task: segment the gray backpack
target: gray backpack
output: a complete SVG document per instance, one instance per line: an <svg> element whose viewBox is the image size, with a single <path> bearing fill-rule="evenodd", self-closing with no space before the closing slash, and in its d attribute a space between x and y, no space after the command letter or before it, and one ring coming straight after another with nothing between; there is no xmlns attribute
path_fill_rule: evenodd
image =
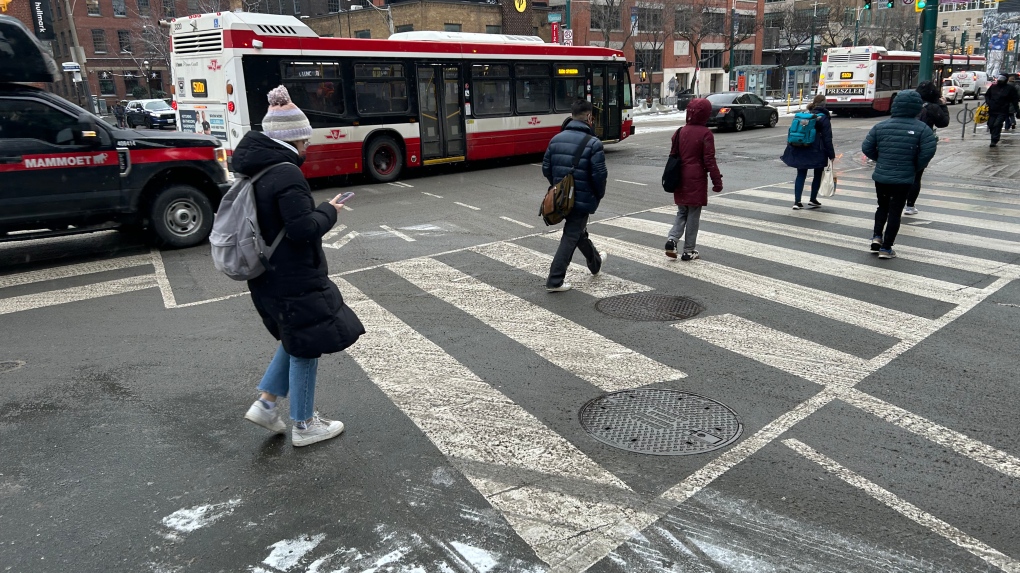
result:
<svg viewBox="0 0 1020 573"><path fill-rule="evenodd" d="M285 231L281 230L271 245L267 246L262 236L257 218L254 185L269 170L287 163L279 163L266 168L250 178L241 174L235 174L236 180L221 201L215 217L209 240L215 267L232 279L242 281L254 279L263 273L269 266L269 259L280 243L285 235Z"/></svg>

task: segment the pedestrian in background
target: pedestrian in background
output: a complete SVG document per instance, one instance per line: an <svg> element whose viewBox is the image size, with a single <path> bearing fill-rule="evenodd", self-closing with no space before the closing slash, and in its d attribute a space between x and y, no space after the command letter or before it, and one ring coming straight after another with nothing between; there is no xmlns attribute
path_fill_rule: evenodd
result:
<svg viewBox="0 0 1020 573"><path fill-rule="evenodd" d="M925 81L920 83L916 89L922 100L922 109L916 118L928 126L934 133L936 128L944 128L949 125L950 119L947 103L939 88L932 81ZM910 215L916 215L918 211L915 206L921 187L921 180L924 171L922 167L916 172L914 186L907 199L903 214Z"/></svg>
<svg viewBox="0 0 1020 573"><path fill-rule="evenodd" d="M575 198L574 207L564 220L564 227L560 243L552 262L546 284L547 292L561 292L569 290L573 287L564 280L575 249L580 250L586 259L587 267L593 275L598 274L606 257L606 252L598 252L589 237L586 227L590 215L596 212L600 201L604 196L608 176L602 142L594 135L592 127L592 104L585 100L576 100L571 107L571 119L559 133L552 138L543 159L542 171L550 185L554 185L573 171ZM579 146L584 146L576 169L573 169L573 161Z"/></svg>
<svg viewBox="0 0 1020 573"><path fill-rule="evenodd" d="M822 207L817 197L825 169L829 162L835 159L834 147L832 141L831 118L830 113L825 106L826 98L825 94L817 94L807 106L808 112L813 113L817 116L815 123L816 134L813 142L807 146L797 146L788 144L781 159L788 166L796 169L797 173L794 183L795 202L793 206L793 210L799 210L805 207L802 203L802 194L809 168L814 171L811 186L811 192L807 208L812 209Z"/></svg>
<svg viewBox="0 0 1020 573"><path fill-rule="evenodd" d="M671 258L677 258L677 242L683 237L684 245L681 260L688 261L700 258L696 243L702 209L708 202L707 183L710 174L714 192L721 192L723 188L722 177L715 159L714 136L706 126L712 107L708 99L698 98L690 101L686 108L686 125L673 134L669 156L680 158L680 185L674 192L674 201L678 209L674 224L669 232L665 246L665 255Z"/></svg>
<svg viewBox="0 0 1020 573"><path fill-rule="evenodd" d="M126 108L122 102L118 101L113 110L116 120L118 128L125 128L126 126L125 115L126 117Z"/></svg>
<svg viewBox="0 0 1020 573"><path fill-rule="evenodd" d="M1010 104L1009 112L1007 115L1007 121L1004 129L1014 131L1016 127L1017 114L1020 113L1020 104L1015 103ZM1010 75L1007 84L1020 94L1020 83L1017 82L1017 77L1014 75Z"/></svg>
<svg viewBox="0 0 1020 573"><path fill-rule="evenodd" d="M299 168L304 160L312 129L306 116L291 101L286 88L280 86L268 92L269 109L262 121L262 131L249 130L238 144L232 156L233 169L250 177L271 167L256 183L254 192L260 229L267 242L286 232L265 272L247 283L253 303L270 334L281 342L258 387L262 393L245 414L245 418L274 432L284 433L286 427L279 413L278 398L289 396L293 446L304 446L335 437L343 431L344 423L323 418L313 409L318 361L320 355L336 352L343 348L345 322L341 314L343 299L336 285L330 280L321 239L336 223L341 206L335 197L331 202L315 205L309 186Z"/></svg>
<svg viewBox="0 0 1020 573"><path fill-rule="evenodd" d="M999 74L996 83L990 86L985 94L985 102L988 107L989 116L988 123L988 130L991 138L990 147L996 147L1001 135L1001 131L1011 106L1016 106L1020 100L1020 95L1017 90L1007 84L1008 76L1004 74Z"/></svg>
<svg viewBox="0 0 1020 573"><path fill-rule="evenodd" d="M900 225L901 213L917 179L917 172L926 168L936 151L937 141L931 129L924 123L916 118L921 111L923 102L917 91L902 91L897 94L891 108L891 118L881 122L872 127L862 145L863 154L876 162L872 177L875 183L878 204L870 250L877 251L880 259L890 259L896 257L893 247Z"/></svg>

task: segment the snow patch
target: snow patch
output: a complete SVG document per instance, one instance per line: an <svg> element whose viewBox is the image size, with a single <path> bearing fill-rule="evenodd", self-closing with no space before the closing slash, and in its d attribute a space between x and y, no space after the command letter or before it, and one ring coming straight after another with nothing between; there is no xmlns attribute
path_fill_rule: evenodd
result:
<svg viewBox="0 0 1020 573"><path fill-rule="evenodd" d="M497 564L497 560L493 559L492 555L486 551L467 544L454 541L449 543L475 568L481 573L487 573L493 569Z"/></svg>
<svg viewBox="0 0 1020 573"><path fill-rule="evenodd" d="M304 534L292 539L279 541L269 546L272 550L269 556L262 563L280 570L286 571L294 566L308 553L317 547L327 535L323 534L310 535Z"/></svg>
<svg viewBox="0 0 1020 573"><path fill-rule="evenodd" d="M241 499L234 499L223 503L203 505L178 510L162 519L163 525L178 532L189 533L209 525L229 514L241 503Z"/></svg>
<svg viewBox="0 0 1020 573"><path fill-rule="evenodd" d="M450 473L450 469L443 467L437 467L432 473L431 477L433 484L441 486L450 487L455 484L455 479Z"/></svg>

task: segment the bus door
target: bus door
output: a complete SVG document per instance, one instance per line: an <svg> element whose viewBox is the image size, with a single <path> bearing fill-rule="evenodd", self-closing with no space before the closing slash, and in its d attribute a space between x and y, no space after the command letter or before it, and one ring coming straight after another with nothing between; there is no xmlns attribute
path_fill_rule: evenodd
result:
<svg viewBox="0 0 1020 573"><path fill-rule="evenodd" d="M621 78L621 74L626 73L617 66L596 65L592 65L592 98L594 125L597 137L604 141L615 141L620 140L622 112L621 108L622 96L622 90L625 83Z"/></svg>
<svg viewBox="0 0 1020 573"><path fill-rule="evenodd" d="M465 122L463 111L463 74L459 65L440 65L419 65L417 69L422 161L425 165L465 160L466 147Z"/></svg>

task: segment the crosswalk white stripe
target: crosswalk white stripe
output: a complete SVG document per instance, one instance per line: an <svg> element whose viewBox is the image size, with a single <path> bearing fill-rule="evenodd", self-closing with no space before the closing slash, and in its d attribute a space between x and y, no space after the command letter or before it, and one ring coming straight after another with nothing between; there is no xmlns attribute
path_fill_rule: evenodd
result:
<svg viewBox="0 0 1020 573"><path fill-rule="evenodd" d="M706 246L845 279L872 285L879 285L900 292L956 304L971 297L984 295L980 289L884 268L880 268L766 244L701 230L698 237L700 242ZM666 235L672 224L630 217L622 217L603 221L605 224L651 234Z"/></svg>
<svg viewBox="0 0 1020 573"><path fill-rule="evenodd" d="M638 387L686 377L684 373L655 361L561 316L489 285L434 259L416 259L390 264L387 268L432 295L479 319L552 363L602 389L609 392Z"/></svg>
<svg viewBox="0 0 1020 573"><path fill-rule="evenodd" d="M858 488L902 515L925 527L992 565L1009 573L1020 573L1020 563L979 540L916 506L839 464L834 460L820 453L798 440L790 438L782 442L801 455L823 467L827 472L836 476L848 484Z"/></svg>
<svg viewBox="0 0 1020 573"><path fill-rule="evenodd" d="M149 288L158 287L154 274L147 274L63 289L0 299L0 315L85 300L120 294Z"/></svg>
<svg viewBox="0 0 1020 573"><path fill-rule="evenodd" d="M872 372L867 360L782 332L764 326L731 314L723 314L685 321L672 325L677 329L714 345L821 385L835 385L842 386L855 383Z"/></svg>
<svg viewBox="0 0 1020 573"><path fill-rule="evenodd" d="M922 193L918 200L918 205L969 212L1012 217L1020 217L1020 209L1016 209L953 201L945 201L931 198L934 193L926 193L922 188ZM872 200L877 199L874 191L857 190L840 182L836 196L825 201L841 197L851 197ZM793 184L780 184L769 187L787 190L793 190ZM923 211L920 217L927 218L929 211Z"/></svg>
<svg viewBox="0 0 1020 573"><path fill-rule="evenodd" d="M922 181L921 198L932 196L963 199L982 202L1020 205L1020 199L1001 192L992 192L988 194L982 194L975 192L956 191L937 187L931 188ZM870 190L874 198L874 182L870 180L847 180L839 178L837 195L841 192L844 186L852 187L855 189ZM952 205L961 205L961 202L951 202Z"/></svg>
<svg viewBox="0 0 1020 573"><path fill-rule="evenodd" d="M1020 224L937 213L925 212L925 218L933 221L962 226L978 229L1020 234ZM838 192L835 196L826 198L826 206L832 206L853 211L875 213L876 205L840 200ZM785 196L776 190L762 189L749 189L740 191L739 195L771 199L783 198Z"/></svg>
<svg viewBox="0 0 1020 573"><path fill-rule="evenodd" d="M22 285L86 275L152 264L151 256L149 254L124 257L86 263L74 264L47 269L0 276L0 288Z"/></svg>
<svg viewBox="0 0 1020 573"><path fill-rule="evenodd" d="M860 217L840 215L822 210L804 211L793 211L787 206L770 205L758 202L748 201L727 197L712 198L713 203L723 206L763 213L775 214L799 219L806 218L816 221L861 228L862 236L868 235L860 240L866 247L873 228L873 217ZM988 237L982 237L968 233L913 227L909 225L901 225L897 241L902 242L901 237L906 236L973 247L1012 253L1020 253L1020 242ZM763 221L762 226L768 226L768 222Z"/></svg>
<svg viewBox="0 0 1020 573"><path fill-rule="evenodd" d="M326 243L341 233L346 229L346 225L340 224L335 226L328 232L322 238L322 242Z"/></svg>
<svg viewBox="0 0 1020 573"><path fill-rule="evenodd" d="M900 339L914 340L931 322L930 320L863 301L721 265L703 260L686 263L680 263L663 255L662 251L599 235L595 243L600 246L605 245L614 256L620 256L647 265L795 308L800 309L835 320Z"/></svg>
<svg viewBox="0 0 1020 573"><path fill-rule="evenodd" d="M520 406L478 376L439 347L343 279L335 279L350 306L370 328L347 352L370 378L464 474L492 505L501 511L520 536L534 548L539 557L551 565L604 536L592 523L621 523L633 516L649 517L610 501L614 494L632 494L629 487ZM576 485L569 494L557 484L565 481ZM546 479L534 480L536 474L544 475ZM492 468L483 475L478 469Z"/></svg>
<svg viewBox="0 0 1020 573"><path fill-rule="evenodd" d="M929 184L933 184L937 186L945 186L952 187L956 189L968 189L980 192L996 195L1008 195L1016 192L1011 189L987 185L975 185L956 182L949 183L943 182L931 182L929 179ZM868 171L854 170L855 171L839 172L839 179L850 178L864 182L869 182L873 185L874 181ZM925 189L922 188L922 194Z"/></svg>
<svg viewBox="0 0 1020 573"><path fill-rule="evenodd" d="M723 224L786 237L808 239L815 242L861 251L866 249L867 241L857 237L817 230L802 226L797 226L703 210L701 217L702 221ZM895 250L900 254L923 263L982 274L1020 278L1020 266L994 261L898 244ZM658 208L650 211L672 215L676 212L674 208Z"/></svg>
<svg viewBox="0 0 1020 573"><path fill-rule="evenodd" d="M504 242L472 247L470 250L541 278L543 281L547 278L553 257L511 242ZM650 287L601 272L593 277L585 265L573 263L568 268L566 279L574 289L597 298L604 298L618 295L649 291Z"/></svg>
<svg viewBox="0 0 1020 573"><path fill-rule="evenodd" d="M407 235L388 226L384 225L380 225L380 228L408 242L415 242L415 239Z"/></svg>

